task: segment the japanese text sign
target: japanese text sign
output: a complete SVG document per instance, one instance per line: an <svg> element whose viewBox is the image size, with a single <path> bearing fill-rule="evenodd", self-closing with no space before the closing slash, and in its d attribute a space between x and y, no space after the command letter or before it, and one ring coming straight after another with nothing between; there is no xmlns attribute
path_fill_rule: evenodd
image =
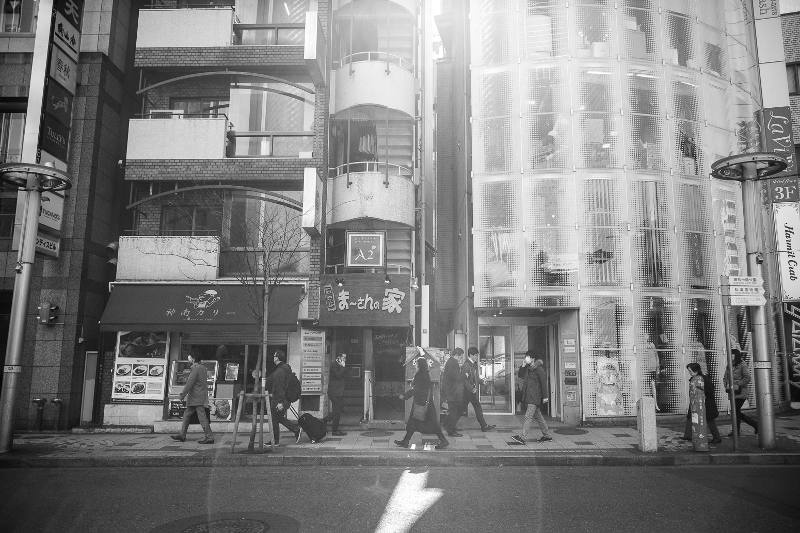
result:
<svg viewBox="0 0 800 533"><path fill-rule="evenodd" d="M369 326L408 326L410 322L410 311L413 305L410 290L410 279L408 275L390 275L388 284L383 274L346 274L323 276L322 285L323 300L320 309L320 326L350 325Z"/></svg>

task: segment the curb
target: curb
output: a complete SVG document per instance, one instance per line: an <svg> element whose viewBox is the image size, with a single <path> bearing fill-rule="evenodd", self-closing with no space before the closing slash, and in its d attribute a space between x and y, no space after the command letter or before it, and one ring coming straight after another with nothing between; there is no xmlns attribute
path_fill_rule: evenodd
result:
<svg viewBox="0 0 800 533"><path fill-rule="evenodd" d="M462 467L507 467L532 466L541 467L564 466L569 467L602 466L683 466L800 465L800 453L750 453L644 454L505 454L489 456L482 453L470 454L443 451L433 452L420 451L411 453L405 452L370 454L283 455L278 453L255 455L246 454L200 455L181 457L77 457L71 458L31 457L0 457L0 468L75 468L108 467L271 467L279 466L322 467Z"/></svg>

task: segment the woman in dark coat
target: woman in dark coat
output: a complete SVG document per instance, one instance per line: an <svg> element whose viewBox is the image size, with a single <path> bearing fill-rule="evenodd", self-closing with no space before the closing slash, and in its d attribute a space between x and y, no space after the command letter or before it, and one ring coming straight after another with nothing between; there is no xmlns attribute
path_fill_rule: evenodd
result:
<svg viewBox="0 0 800 533"><path fill-rule="evenodd" d="M719 415L718 407L716 403L714 386L710 378L702 372L702 367L697 363L689 363L686 368L690 372L692 376L690 380L690 407L686 417L685 427L683 440L692 440L692 412L704 413L707 426L712 436L711 444L716 444L721 443L721 438L715 420Z"/></svg>
<svg viewBox="0 0 800 533"><path fill-rule="evenodd" d="M396 445L405 448L409 447L409 441L415 432L436 433L440 441L434 448L439 449L445 449L449 444L442 431L438 419L438 414L435 407L432 395L432 385L429 373L427 360L421 356L414 361L417 370L411 384L411 388L403 394L398 395L401 399L405 400L413 396L412 411L407 421L405 438L394 441ZM414 405L421 406L427 406L424 421L414 419Z"/></svg>

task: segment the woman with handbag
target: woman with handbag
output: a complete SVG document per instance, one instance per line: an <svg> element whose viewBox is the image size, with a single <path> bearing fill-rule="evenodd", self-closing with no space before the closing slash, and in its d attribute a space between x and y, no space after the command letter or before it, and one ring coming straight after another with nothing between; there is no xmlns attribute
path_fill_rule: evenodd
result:
<svg viewBox="0 0 800 533"><path fill-rule="evenodd" d="M409 441L415 432L434 433L438 436L439 442L434 448L438 450L446 448L449 444L441 429L433 399L433 389L429 373L427 360L423 357L415 359L414 364L417 370L411 384L411 388L403 394L397 396L404 400L413 396L412 410L406 425L406 433L403 439L394 441L396 445L405 448L409 448Z"/></svg>

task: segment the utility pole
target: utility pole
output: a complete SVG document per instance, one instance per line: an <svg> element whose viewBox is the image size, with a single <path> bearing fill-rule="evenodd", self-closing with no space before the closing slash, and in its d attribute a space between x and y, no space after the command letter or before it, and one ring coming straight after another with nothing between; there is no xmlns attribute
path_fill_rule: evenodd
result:
<svg viewBox="0 0 800 533"><path fill-rule="evenodd" d="M712 164L712 176L718 179L741 182L743 190L743 206L746 255L749 275L763 279L762 272L763 254L761 250L762 242L757 241L759 218L760 197L758 193L757 182L784 170L788 163L782 158L770 153L749 153L722 158ZM759 447L765 449L774 449L776 445L775 440L773 397L770 378L773 362L768 350L765 305L750 306L753 341L753 361L759 425Z"/></svg>

